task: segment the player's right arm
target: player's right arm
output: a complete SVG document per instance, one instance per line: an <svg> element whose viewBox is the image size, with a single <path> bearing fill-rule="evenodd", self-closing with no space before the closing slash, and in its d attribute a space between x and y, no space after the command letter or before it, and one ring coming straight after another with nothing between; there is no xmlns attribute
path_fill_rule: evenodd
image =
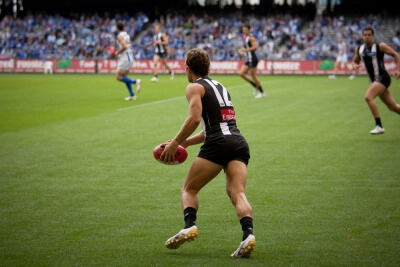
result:
<svg viewBox="0 0 400 267"><path fill-rule="evenodd" d="M201 100L205 92L205 88L201 85L197 83L192 83L187 86L186 92L186 96L189 104L189 110L188 115L181 128L175 137L172 141L166 143L165 149L160 157L161 160L167 162L173 162L177 147L181 144L185 142L188 138L197 128L201 121L202 111L202 104Z"/></svg>
<svg viewBox="0 0 400 267"><path fill-rule="evenodd" d="M397 80L398 79L400 78L400 55L393 49L384 43L380 43L379 46L380 50L384 53L393 57L396 63L396 69L394 74Z"/></svg>
<svg viewBox="0 0 400 267"><path fill-rule="evenodd" d="M253 36L250 38L251 48L248 50L252 52L257 50L258 48L258 43L255 37Z"/></svg>
<svg viewBox="0 0 400 267"><path fill-rule="evenodd" d="M163 45L168 45L169 41L168 36L164 33L162 33L162 41L159 42Z"/></svg>
<svg viewBox="0 0 400 267"><path fill-rule="evenodd" d="M253 36L251 36L249 42L250 40L251 46L248 48L242 47L242 51L245 52L253 52L257 50L258 48L258 44L256 38Z"/></svg>
<svg viewBox="0 0 400 267"><path fill-rule="evenodd" d="M117 38L121 47L120 48L116 53L118 55L120 54L127 49L127 44L125 40L122 35L118 35L118 37Z"/></svg>
<svg viewBox="0 0 400 267"><path fill-rule="evenodd" d="M359 53L359 48L361 47L357 47L356 50L356 52L352 62L353 69L357 70L358 69L360 68L360 63L361 59Z"/></svg>
<svg viewBox="0 0 400 267"><path fill-rule="evenodd" d="M180 130L174 139L180 144L184 142L197 128L201 120L202 112L202 102L201 100L204 94L205 90L201 84L197 83L192 83L187 86L186 92L186 96L188 101L189 108L188 115Z"/></svg>

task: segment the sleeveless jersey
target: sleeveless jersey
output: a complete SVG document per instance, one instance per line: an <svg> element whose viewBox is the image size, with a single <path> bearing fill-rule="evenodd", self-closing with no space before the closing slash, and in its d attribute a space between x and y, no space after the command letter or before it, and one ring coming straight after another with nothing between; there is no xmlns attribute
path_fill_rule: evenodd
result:
<svg viewBox="0 0 400 267"><path fill-rule="evenodd" d="M121 60L125 60L131 62L134 60L133 53L131 47L131 40L129 35L124 31L123 31L119 33L118 36L122 36L126 43L127 47L127 49L121 53L120 58ZM117 40L118 48L120 49L122 46L118 40L118 37Z"/></svg>
<svg viewBox="0 0 400 267"><path fill-rule="evenodd" d="M166 46L162 44L157 44L155 48L155 53L166 53ZM159 33L154 35L154 41L164 41L163 36L162 38L162 34L160 31Z"/></svg>
<svg viewBox="0 0 400 267"><path fill-rule="evenodd" d="M347 53L347 47L345 42L343 41L339 43L338 42L338 47L337 48L339 53L341 53L343 48L343 46L345 46L345 50L344 53Z"/></svg>
<svg viewBox="0 0 400 267"><path fill-rule="evenodd" d="M246 52L245 53L245 61L251 63L257 59L255 52L256 51L248 51ZM250 36L246 36L246 38L244 40L244 45L243 45L246 49L250 49L252 46L251 47L250 37L253 35L248 35Z"/></svg>
<svg viewBox="0 0 400 267"><path fill-rule="evenodd" d="M379 45L378 43L373 43L373 45L369 49L363 44L359 47L358 52L359 55L363 61L365 67L367 71L371 81L376 81L379 77L384 76L388 76L390 77L384 66L384 53L380 50Z"/></svg>
<svg viewBox="0 0 400 267"><path fill-rule="evenodd" d="M207 78L200 78L194 82L201 84L205 89L205 93L202 99L202 118L201 122L202 128L205 134L205 142L222 135L242 135L237 127L235 111L229 94L225 87L217 81Z"/></svg>

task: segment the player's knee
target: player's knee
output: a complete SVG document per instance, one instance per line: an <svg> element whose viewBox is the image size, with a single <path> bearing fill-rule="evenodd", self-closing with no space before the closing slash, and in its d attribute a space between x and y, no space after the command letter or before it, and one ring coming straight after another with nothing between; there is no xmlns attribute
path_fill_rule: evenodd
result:
<svg viewBox="0 0 400 267"><path fill-rule="evenodd" d="M395 104L388 104L387 107L390 111L396 112L400 112L400 106L399 106Z"/></svg>
<svg viewBox="0 0 400 267"><path fill-rule="evenodd" d="M227 194L232 204L235 205L236 201L237 203L236 199L237 199L234 194L231 193L233 192L227 191Z"/></svg>
<svg viewBox="0 0 400 267"><path fill-rule="evenodd" d="M227 188L227 194L231 200L234 205L241 197L244 193L244 191L239 189L231 188Z"/></svg>
<svg viewBox="0 0 400 267"><path fill-rule="evenodd" d="M389 105L387 106L390 111L396 111L396 110L395 106Z"/></svg>
<svg viewBox="0 0 400 267"><path fill-rule="evenodd" d="M226 190L226 192L230 199L231 198L232 200L233 190L231 188L227 187Z"/></svg>
<svg viewBox="0 0 400 267"><path fill-rule="evenodd" d="M181 190L181 194L182 196L190 194L191 195L195 195L197 194L199 190L190 187L190 188L187 186L183 186Z"/></svg>
<svg viewBox="0 0 400 267"><path fill-rule="evenodd" d="M364 98L367 103L372 102L374 100L372 96L368 95L365 95Z"/></svg>

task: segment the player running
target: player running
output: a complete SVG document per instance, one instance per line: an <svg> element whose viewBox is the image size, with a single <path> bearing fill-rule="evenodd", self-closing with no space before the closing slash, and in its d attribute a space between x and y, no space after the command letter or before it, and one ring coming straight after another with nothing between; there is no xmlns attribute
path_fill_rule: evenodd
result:
<svg viewBox="0 0 400 267"><path fill-rule="evenodd" d="M126 31L124 31L124 25L122 22L118 22L116 26L117 28L117 39L118 49L116 53L118 57L118 63L116 75L117 80L125 83L127 88L129 92L129 96L124 99L128 101L131 100L136 100L136 96L133 91L132 84L136 84L136 89L138 93L141 88L141 79L131 79L127 77L128 74L133 65L134 59L133 53L131 49L131 42L130 37Z"/></svg>
<svg viewBox="0 0 400 267"><path fill-rule="evenodd" d="M372 27L364 28L362 37L364 42L361 46L357 47L356 53L353 62L353 67L357 70L360 66L360 61L362 60L368 73L370 80L370 85L365 95L365 99L370 109L375 120L376 127L369 132L372 134L383 134L385 130L381 121L380 114L375 99L378 96L390 110L399 114L400 114L400 105L396 103L389 88L391 82L391 78L384 66L384 54L391 55L394 59L396 64L396 68L394 75L396 79L400 79L400 55L387 45L383 43L376 43L374 37L374 31Z"/></svg>
<svg viewBox="0 0 400 267"><path fill-rule="evenodd" d="M151 80L153 82L158 82L158 64L160 60L163 64L168 70L170 75L170 79L173 80L174 78L174 73L172 69L170 67L167 62L167 50L166 48L169 42L168 37L165 33L161 32L161 27L158 23L154 25L155 34L153 38L154 39L155 53L153 59L153 65L154 63L153 71L153 75L154 75Z"/></svg>

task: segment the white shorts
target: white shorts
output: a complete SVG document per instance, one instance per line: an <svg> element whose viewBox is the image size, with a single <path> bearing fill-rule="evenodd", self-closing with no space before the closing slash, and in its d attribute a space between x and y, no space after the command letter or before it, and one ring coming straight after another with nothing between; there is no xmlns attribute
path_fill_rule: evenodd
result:
<svg viewBox="0 0 400 267"><path fill-rule="evenodd" d="M118 65L117 70L121 70L128 71L132 68L133 64L133 61L122 60L118 60Z"/></svg>
<svg viewBox="0 0 400 267"><path fill-rule="evenodd" d="M339 55L337 56L336 61L336 62L340 62L342 66L343 65L346 63L347 63L348 59L348 58L346 53L345 53L341 55Z"/></svg>

